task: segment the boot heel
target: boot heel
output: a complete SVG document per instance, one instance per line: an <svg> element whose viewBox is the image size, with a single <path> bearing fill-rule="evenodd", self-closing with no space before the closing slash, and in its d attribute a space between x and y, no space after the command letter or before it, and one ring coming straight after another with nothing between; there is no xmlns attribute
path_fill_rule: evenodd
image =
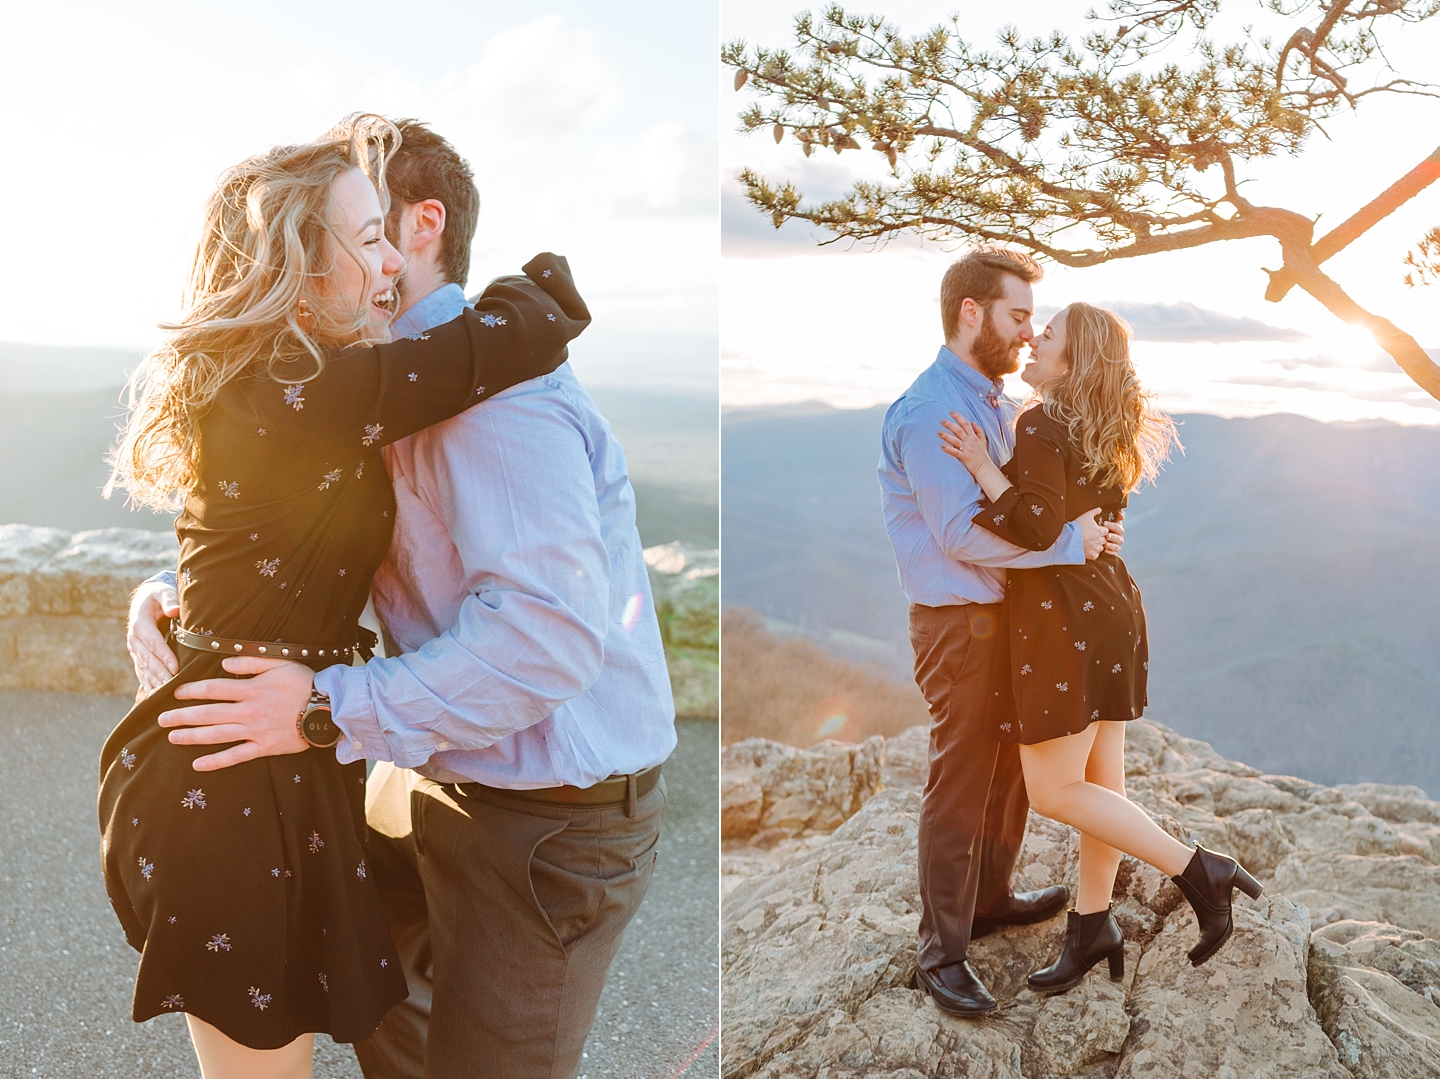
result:
<svg viewBox="0 0 1440 1079"><path fill-rule="evenodd" d="M1123 979L1124 973L1124 951L1123 946L1111 953L1108 958L1109 973L1111 981L1119 981Z"/></svg>
<svg viewBox="0 0 1440 1079"><path fill-rule="evenodd" d="M1262 886L1242 867L1237 864L1234 877L1234 886L1238 888L1252 899L1258 899L1262 893Z"/></svg>

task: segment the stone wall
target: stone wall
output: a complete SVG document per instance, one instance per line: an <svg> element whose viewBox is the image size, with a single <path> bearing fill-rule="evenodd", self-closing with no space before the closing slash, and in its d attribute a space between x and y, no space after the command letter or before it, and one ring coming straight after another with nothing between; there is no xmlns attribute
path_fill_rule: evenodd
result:
<svg viewBox="0 0 1440 1079"><path fill-rule="evenodd" d="M174 534L117 528L71 533L56 529L14 524L0 526L0 686L101 693L134 694L137 685L125 647L125 619L130 595L137 584L160 569L175 567L177 546Z"/></svg>
<svg viewBox="0 0 1440 1079"><path fill-rule="evenodd" d="M125 647L124 626L130 597L136 585L159 570L175 568L178 548L173 533L116 528L70 533L58 529L13 524L0 526L0 686L133 695L137 685ZM667 653L678 714L718 719L718 552L676 543L647 549L645 555Z"/></svg>

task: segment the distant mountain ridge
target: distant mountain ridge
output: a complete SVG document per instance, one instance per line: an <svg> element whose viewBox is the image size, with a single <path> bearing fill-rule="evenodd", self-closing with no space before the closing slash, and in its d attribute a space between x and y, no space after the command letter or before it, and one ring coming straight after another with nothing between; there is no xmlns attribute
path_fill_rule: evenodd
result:
<svg viewBox="0 0 1440 1079"><path fill-rule="evenodd" d="M0 380L0 457L7 465L0 473L0 524L19 523L78 531L116 526L168 532L172 520L166 515L128 509L121 494L107 501L100 494L109 473L103 459L125 414L119 385L113 383L71 392L9 392ZM682 541L710 548L718 547L718 402L713 398L663 391L598 387L590 392L625 449L637 500L637 519L646 546ZM95 367L103 374L103 356ZM6 354L0 345L0 364Z"/></svg>
<svg viewBox="0 0 1440 1079"><path fill-rule="evenodd" d="M1152 650L1149 716L1268 771L1298 774L1322 782L1410 782L1440 793L1440 466L1440 428L1371 424L1323 424L1293 415L1230 419L1196 414L1179 416L1186 453L1171 461L1157 485L1132 498L1124 556L1146 599ZM883 406L864 410L728 410L723 417L723 602L757 609L775 628L805 632L844 656L881 661L903 679L910 665L905 603L881 517L876 470Z"/></svg>

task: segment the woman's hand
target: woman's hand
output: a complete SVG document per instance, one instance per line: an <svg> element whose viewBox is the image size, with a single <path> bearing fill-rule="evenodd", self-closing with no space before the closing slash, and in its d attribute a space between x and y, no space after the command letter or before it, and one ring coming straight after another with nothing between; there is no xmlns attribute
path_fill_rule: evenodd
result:
<svg viewBox="0 0 1440 1079"><path fill-rule="evenodd" d="M942 420L942 429L939 433L945 452L960 460L977 479L980 469L987 463L993 464L988 451L988 440L980 427L956 413L951 411L952 420Z"/></svg>

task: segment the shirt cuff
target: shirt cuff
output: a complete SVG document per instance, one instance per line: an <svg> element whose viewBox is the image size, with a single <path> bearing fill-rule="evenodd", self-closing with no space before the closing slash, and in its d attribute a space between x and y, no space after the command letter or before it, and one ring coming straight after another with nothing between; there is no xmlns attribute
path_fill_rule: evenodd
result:
<svg viewBox="0 0 1440 1079"><path fill-rule="evenodd" d="M347 764L362 759L391 760L391 753L370 698L366 668L336 664L317 672L314 679L314 687L331 699L332 720L342 732L342 738L336 746L336 755L338 763Z"/></svg>
<svg viewBox="0 0 1440 1079"><path fill-rule="evenodd" d="M1054 564L1065 565L1080 565L1085 563L1083 539L1079 525L1072 521L1066 523L1059 538L1053 546L1056 557Z"/></svg>
<svg viewBox="0 0 1440 1079"><path fill-rule="evenodd" d="M167 585L172 588L178 588L178 577L176 571L172 570L163 570L144 580L143 584L160 583Z"/></svg>

